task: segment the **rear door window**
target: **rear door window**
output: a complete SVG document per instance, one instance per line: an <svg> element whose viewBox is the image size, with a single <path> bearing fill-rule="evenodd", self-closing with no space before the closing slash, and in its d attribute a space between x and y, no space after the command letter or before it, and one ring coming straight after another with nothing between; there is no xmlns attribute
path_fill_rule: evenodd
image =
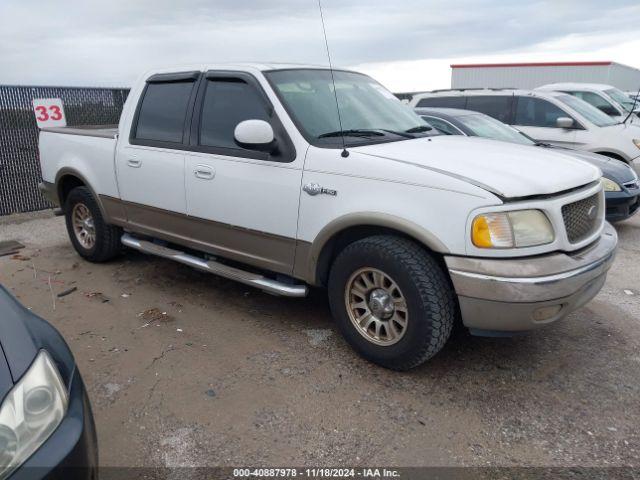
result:
<svg viewBox="0 0 640 480"><path fill-rule="evenodd" d="M468 97L466 109L482 113L490 116L504 123L510 123L513 97L512 95L476 95Z"/></svg>
<svg viewBox="0 0 640 480"><path fill-rule="evenodd" d="M531 97L517 97L514 125L550 128L557 128L557 119L561 117L573 118L571 116L547 100Z"/></svg>
<svg viewBox="0 0 640 480"><path fill-rule="evenodd" d="M195 83L194 81L179 81L163 83L148 83L139 109L136 130L133 138L143 141L138 143L159 142L182 143L189 102Z"/></svg>
<svg viewBox="0 0 640 480"><path fill-rule="evenodd" d="M572 92L566 92L576 97L581 99L597 108L607 115L614 116L618 116L622 114L618 109L603 97L595 93L583 91L574 91Z"/></svg>
<svg viewBox="0 0 640 480"><path fill-rule="evenodd" d="M465 109L466 97L456 96L447 97L445 96L438 96L436 97L432 97L424 98L419 101L416 106L419 107L429 107L450 108L454 108Z"/></svg>

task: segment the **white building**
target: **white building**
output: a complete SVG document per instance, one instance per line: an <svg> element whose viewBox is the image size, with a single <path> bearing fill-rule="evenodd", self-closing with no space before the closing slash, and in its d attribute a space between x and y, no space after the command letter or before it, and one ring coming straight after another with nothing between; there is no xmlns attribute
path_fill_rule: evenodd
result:
<svg viewBox="0 0 640 480"><path fill-rule="evenodd" d="M595 83L611 85L625 91L637 91L640 86L640 70L632 67L609 61L604 62L569 62L535 63L489 64L457 64L451 65L452 71L451 87L456 89L465 88L513 88L532 89L549 83L568 82Z"/></svg>

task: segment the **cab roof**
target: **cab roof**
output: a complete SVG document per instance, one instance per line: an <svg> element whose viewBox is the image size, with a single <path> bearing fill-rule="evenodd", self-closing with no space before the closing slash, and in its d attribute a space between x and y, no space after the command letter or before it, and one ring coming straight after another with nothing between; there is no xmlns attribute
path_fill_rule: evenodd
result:
<svg viewBox="0 0 640 480"><path fill-rule="evenodd" d="M161 73L168 73L190 71L228 70L244 71L249 72L261 71L262 72L285 69L318 69L329 70L328 66L321 65L289 63L267 62L262 63L252 62L232 62L228 63L206 63L178 65L153 69L146 73L147 76L152 74Z"/></svg>

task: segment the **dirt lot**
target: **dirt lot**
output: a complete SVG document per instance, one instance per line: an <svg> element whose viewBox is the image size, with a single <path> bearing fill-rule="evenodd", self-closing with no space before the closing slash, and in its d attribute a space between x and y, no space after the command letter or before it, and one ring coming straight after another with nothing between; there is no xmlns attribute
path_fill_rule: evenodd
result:
<svg viewBox="0 0 640 480"><path fill-rule="evenodd" d="M0 240L15 239L27 244L20 257L0 257L0 279L29 307L59 328L70 344L88 386L97 421L101 464L114 466L271 465L321 466L340 465L454 466L485 465L581 466L640 465L640 217L617 226L621 241L617 260L602 292L594 301L557 325L515 339L486 339L460 335L429 363L409 373L390 372L367 363L355 355L335 331L323 291L314 291L308 299L282 299L167 261L132 252L110 264L94 265L79 259L68 242L63 219L41 214L0 219ZM79 290L53 303L48 279L55 294L75 285Z"/></svg>

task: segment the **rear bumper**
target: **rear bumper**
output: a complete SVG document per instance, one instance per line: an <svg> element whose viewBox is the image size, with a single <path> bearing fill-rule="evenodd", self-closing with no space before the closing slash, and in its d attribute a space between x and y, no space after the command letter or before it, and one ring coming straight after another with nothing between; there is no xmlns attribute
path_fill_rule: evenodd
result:
<svg viewBox="0 0 640 480"><path fill-rule="evenodd" d="M60 203L57 192L55 184L48 182L42 182L38 184L38 188L41 193L45 198L48 201L57 207L59 207Z"/></svg>
<svg viewBox="0 0 640 480"><path fill-rule="evenodd" d="M560 319L588 302L598 293L605 281L606 275L614 260L617 243L617 234L611 225L607 223L598 241L582 250L569 254L557 253L521 259L492 259L446 256L445 260L458 298L464 324L469 328L477 331L514 332L534 329Z"/></svg>
<svg viewBox="0 0 640 480"><path fill-rule="evenodd" d="M90 404L84 384L77 369L73 374L69 396L69 404L67 414L56 430L34 454L9 477L10 480L57 479L72 480L95 480L98 476L98 454L96 432Z"/></svg>
<svg viewBox="0 0 640 480"><path fill-rule="evenodd" d="M639 188L634 190L618 192L605 192L606 210L606 219L611 222L622 221L632 216L640 210L640 192Z"/></svg>

